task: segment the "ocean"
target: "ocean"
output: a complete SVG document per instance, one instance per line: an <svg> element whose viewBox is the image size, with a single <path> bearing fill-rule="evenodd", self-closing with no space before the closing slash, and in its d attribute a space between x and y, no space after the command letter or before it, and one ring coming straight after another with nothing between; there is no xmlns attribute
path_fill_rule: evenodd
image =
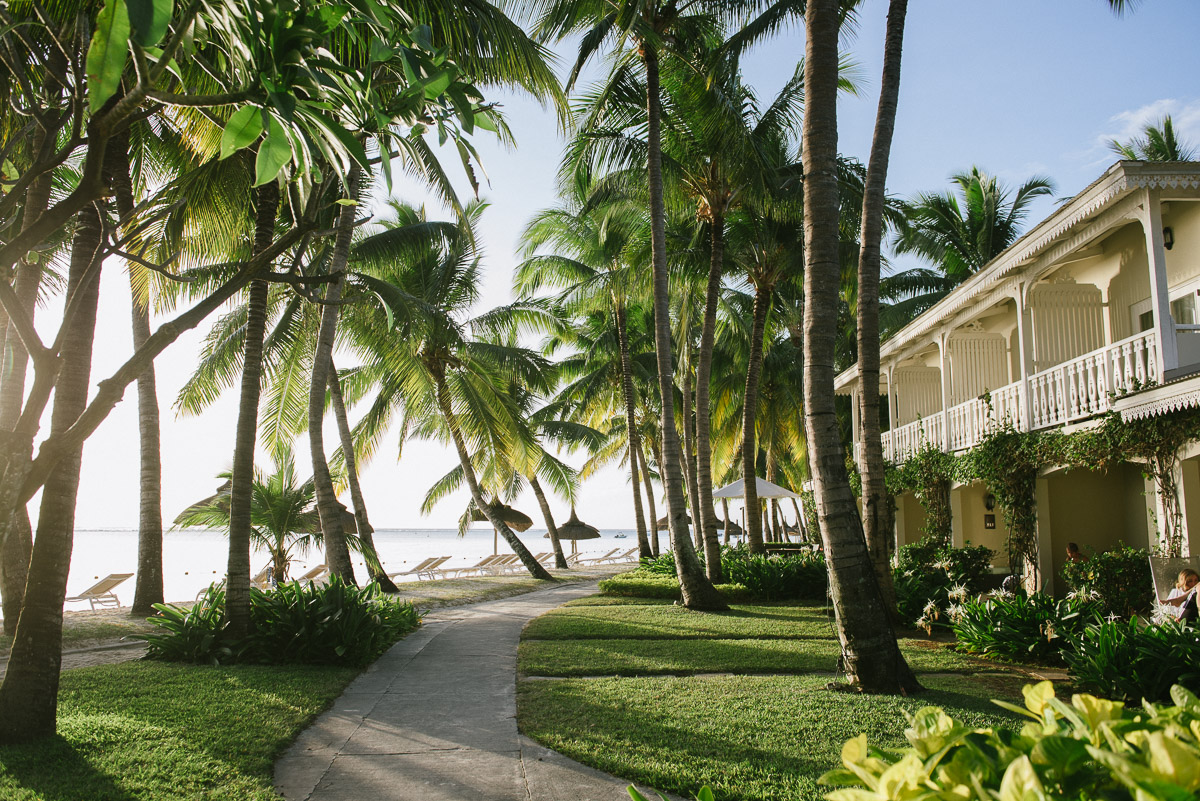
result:
<svg viewBox="0 0 1200 801"><path fill-rule="evenodd" d="M225 577L227 558L227 539L222 531L188 529L165 531L163 548L164 594L167 601L190 601L206 586ZM481 529L470 530L461 538L455 529L379 529L373 536L384 567L390 573L403 571L430 557L447 555L452 557L443 567L468 566L493 553L493 531ZM137 573L137 531L109 530L76 530L67 590L68 597L79 593L111 573ZM587 555L600 556L619 546L623 550L637 546L636 533L626 530L601 530L601 538L579 542L579 551ZM518 535L533 554L552 550L545 529L532 529ZM288 574L296 576L324 562L323 552L315 550L294 560ZM132 604L136 575L114 590L124 607ZM270 561L266 551L252 551L251 570L255 574ZM361 581L366 577L365 565L357 555L354 564L357 578ZM72 602L65 605L68 610L90 609L88 602ZM500 553L511 553L503 538L498 541ZM570 554L570 542L564 542L564 550ZM417 580L413 576L400 580Z"/></svg>

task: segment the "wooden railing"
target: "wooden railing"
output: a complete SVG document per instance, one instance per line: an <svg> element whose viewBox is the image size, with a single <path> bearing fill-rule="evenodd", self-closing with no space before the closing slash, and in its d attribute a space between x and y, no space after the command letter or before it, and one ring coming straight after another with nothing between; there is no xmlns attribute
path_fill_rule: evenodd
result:
<svg viewBox="0 0 1200 801"><path fill-rule="evenodd" d="M950 439L951 451L966 450L981 441L988 431L1008 422L1019 429L1022 418L1020 411L1020 382L1014 382L986 396L972 399L951 408L949 414L951 435Z"/></svg>

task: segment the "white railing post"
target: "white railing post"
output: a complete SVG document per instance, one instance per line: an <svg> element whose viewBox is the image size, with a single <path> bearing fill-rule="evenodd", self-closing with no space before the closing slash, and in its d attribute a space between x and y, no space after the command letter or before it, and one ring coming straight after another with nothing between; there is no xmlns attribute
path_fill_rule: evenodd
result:
<svg viewBox="0 0 1200 801"><path fill-rule="evenodd" d="M1140 216L1145 235L1151 290L1151 297L1154 319L1154 329L1158 335L1158 361L1153 372L1161 377L1179 366L1178 350L1173 321L1171 317L1159 192L1147 189L1144 193Z"/></svg>
<svg viewBox="0 0 1200 801"><path fill-rule="evenodd" d="M1019 431L1029 431L1033 427L1034 411L1032 400L1030 377L1032 370L1032 333L1031 318L1027 305L1026 295L1028 286L1020 283L1015 294L1020 372L1020 395L1021 403L1018 410L1018 419L1014 422Z"/></svg>

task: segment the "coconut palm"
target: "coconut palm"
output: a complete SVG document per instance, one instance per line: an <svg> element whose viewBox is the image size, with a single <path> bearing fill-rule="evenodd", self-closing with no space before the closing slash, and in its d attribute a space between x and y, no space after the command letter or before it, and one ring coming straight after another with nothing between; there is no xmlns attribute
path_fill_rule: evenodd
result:
<svg viewBox="0 0 1200 801"><path fill-rule="evenodd" d="M1180 141L1177 137L1171 116L1166 115L1156 122L1146 124L1142 130L1142 135L1124 142L1113 140L1109 143L1109 149L1123 159L1160 162L1191 161L1196 159L1196 149Z"/></svg>

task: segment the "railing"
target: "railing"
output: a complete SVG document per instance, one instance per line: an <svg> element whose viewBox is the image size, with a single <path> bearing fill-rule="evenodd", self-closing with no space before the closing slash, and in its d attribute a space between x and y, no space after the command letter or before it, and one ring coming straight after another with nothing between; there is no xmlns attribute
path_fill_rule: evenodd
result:
<svg viewBox="0 0 1200 801"><path fill-rule="evenodd" d="M1024 409L1021 400L1021 382L1015 382L992 392L988 402L978 397L954 406L948 412L950 430L949 445L952 452L965 450L979 443L990 429L1008 422L1021 429L1027 419L1029 428L1036 429L1052 427L1098 415L1110 409L1114 398L1161 382L1158 366L1158 342L1156 332L1151 329L1030 376L1030 409ZM927 442L941 446L944 442L943 415L936 414L883 433L884 456L893 462L901 463Z"/></svg>

